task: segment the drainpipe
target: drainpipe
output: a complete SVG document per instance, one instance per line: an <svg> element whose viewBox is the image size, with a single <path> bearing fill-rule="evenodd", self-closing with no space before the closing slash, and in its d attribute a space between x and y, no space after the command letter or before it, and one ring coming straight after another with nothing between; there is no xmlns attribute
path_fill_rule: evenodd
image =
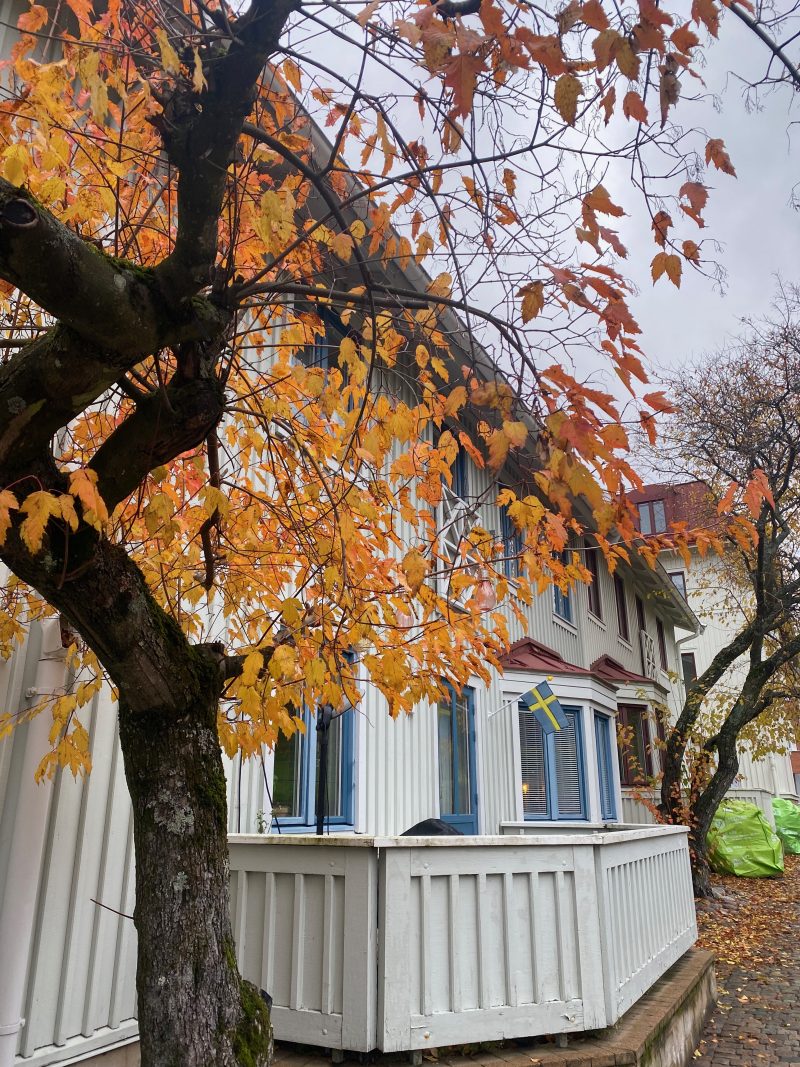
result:
<svg viewBox="0 0 800 1067"><path fill-rule="evenodd" d="M23 750L20 784L8 861L8 868L0 921L0 1067L13 1067L20 1031L25 1022L21 1017L30 948L32 940L37 897L53 782L47 778L37 785L34 779L35 770L48 748L52 720L46 708L28 723ZM61 630L58 620L49 620L43 623L42 651L33 688L22 694L31 706L40 696L64 690L66 650L62 647Z"/></svg>

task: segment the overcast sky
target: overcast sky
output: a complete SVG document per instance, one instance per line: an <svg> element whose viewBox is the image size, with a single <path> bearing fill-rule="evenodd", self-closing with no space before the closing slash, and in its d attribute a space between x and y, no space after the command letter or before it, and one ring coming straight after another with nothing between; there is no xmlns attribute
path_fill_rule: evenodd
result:
<svg viewBox="0 0 800 1067"><path fill-rule="evenodd" d="M656 249L651 240L642 236L641 223L620 228L630 252L628 276L640 280L640 293L634 300L634 312L644 332L642 342L649 364L674 364L713 348L736 331L743 315L756 316L768 310L775 287L774 275L780 272L786 281L800 281L800 212L790 206L794 187L800 182L800 126L792 130L789 125L800 118L797 103L790 111L792 92L786 87L763 97L761 112L748 112L743 101L741 84L728 74L733 69L756 77L766 69L767 51L733 15L726 13L719 40L709 51L705 77L709 94L718 94L719 112L710 99L688 105L693 117L682 114L681 119L704 126L712 137L723 137L737 172L737 179L709 169L706 180L713 188L706 213L707 229L684 234L698 240L706 235L722 238L723 246L717 251L703 248L703 254L714 255L728 272L723 288L692 270L685 268L680 293L663 277L654 287L649 281L649 263Z"/></svg>

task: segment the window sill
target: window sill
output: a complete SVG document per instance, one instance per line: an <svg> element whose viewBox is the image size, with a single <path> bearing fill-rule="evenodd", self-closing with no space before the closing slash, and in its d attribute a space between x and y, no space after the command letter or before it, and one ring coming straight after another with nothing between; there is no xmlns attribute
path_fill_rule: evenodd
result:
<svg viewBox="0 0 800 1067"><path fill-rule="evenodd" d="M553 620L555 624L574 636L578 634L577 626L573 623L554 612L553 613Z"/></svg>
<svg viewBox="0 0 800 1067"><path fill-rule="evenodd" d="M605 631L607 630L607 625L603 619L589 610L587 613L587 617L592 624Z"/></svg>
<svg viewBox="0 0 800 1067"><path fill-rule="evenodd" d="M633 651L633 646L630 640L623 637L622 635L618 634L617 636L618 642L626 648L626 650Z"/></svg>

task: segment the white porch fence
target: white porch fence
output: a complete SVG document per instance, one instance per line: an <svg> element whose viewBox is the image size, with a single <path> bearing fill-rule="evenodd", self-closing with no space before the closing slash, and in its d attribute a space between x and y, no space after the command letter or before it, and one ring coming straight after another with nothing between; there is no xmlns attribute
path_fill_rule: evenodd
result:
<svg viewBox="0 0 800 1067"><path fill-rule="evenodd" d="M685 828L659 827L590 834L427 839L233 835L230 839L234 928L242 973L271 994L277 1038L350 1051L401 1051L504 1038L600 1029L615 1022L696 940L696 927Z"/></svg>

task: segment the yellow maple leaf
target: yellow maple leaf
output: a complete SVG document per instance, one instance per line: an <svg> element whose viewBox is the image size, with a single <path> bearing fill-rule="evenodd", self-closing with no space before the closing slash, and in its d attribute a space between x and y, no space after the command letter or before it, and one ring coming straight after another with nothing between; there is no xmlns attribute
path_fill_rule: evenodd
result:
<svg viewBox="0 0 800 1067"><path fill-rule="evenodd" d="M168 73L176 74L180 72L180 61L177 53L169 41L166 31L161 28L156 28L155 34L161 57L162 68Z"/></svg>
<svg viewBox="0 0 800 1067"><path fill-rule="evenodd" d="M417 549L412 549L404 556L401 566L404 575L408 584L409 588L412 593L418 592L430 568L430 562L424 558Z"/></svg>
<svg viewBox="0 0 800 1067"><path fill-rule="evenodd" d="M10 511L18 509L19 505L17 500L13 493L8 490L2 490L0 493L0 545L4 542L11 523Z"/></svg>
<svg viewBox="0 0 800 1067"><path fill-rule="evenodd" d="M26 516L20 528L20 534L25 545L32 554L36 554L40 550L44 536L46 526L51 517L61 517L62 512L60 499L56 495L43 491L36 491L28 496L22 506L21 512Z"/></svg>

